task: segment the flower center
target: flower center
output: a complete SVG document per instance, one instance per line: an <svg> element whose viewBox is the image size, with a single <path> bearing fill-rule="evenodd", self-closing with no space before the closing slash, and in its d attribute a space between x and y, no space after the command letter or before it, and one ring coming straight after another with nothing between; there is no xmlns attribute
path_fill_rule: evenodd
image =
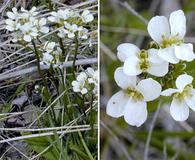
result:
<svg viewBox="0 0 195 160"><path fill-rule="evenodd" d="M149 65L148 56L148 52L145 50L141 50L139 54L139 60L140 58L139 67L143 72L147 71L147 70L150 66Z"/></svg>
<svg viewBox="0 0 195 160"><path fill-rule="evenodd" d="M188 84L190 85L186 85L186 86L181 93L178 92L173 94L173 98L174 97L178 99L182 100L186 97L191 97L192 96L191 91L192 87L193 88L192 84Z"/></svg>
<svg viewBox="0 0 195 160"><path fill-rule="evenodd" d="M132 98L134 99L132 100L139 101L144 99L144 96L141 94L143 93L141 93L134 88L129 87L125 90L124 91L126 96L128 96Z"/></svg>
<svg viewBox="0 0 195 160"><path fill-rule="evenodd" d="M178 33L176 36L171 37L168 39L167 40L163 34L162 39L162 41L160 47L162 48L166 48L173 45L173 44L178 45L180 45L185 42L184 41L183 39L179 39L178 37Z"/></svg>

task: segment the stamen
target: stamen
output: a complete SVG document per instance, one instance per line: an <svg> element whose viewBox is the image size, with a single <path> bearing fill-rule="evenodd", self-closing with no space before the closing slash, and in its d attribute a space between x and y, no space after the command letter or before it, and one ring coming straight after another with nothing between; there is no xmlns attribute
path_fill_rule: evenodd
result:
<svg viewBox="0 0 195 160"><path fill-rule="evenodd" d="M185 42L184 41L182 38L182 40L178 38L179 34L175 35L177 36L170 37L169 39L166 39L164 35L162 35L162 39L161 46L159 47L164 48L166 48L173 45L173 44L178 45L180 45Z"/></svg>
<svg viewBox="0 0 195 160"><path fill-rule="evenodd" d="M186 85L186 86L181 93L178 92L173 94L173 97L178 98L176 99L182 100L186 97L190 97L194 95L191 94L191 89L193 88L192 84L188 84L190 85Z"/></svg>
<svg viewBox="0 0 195 160"><path fill-rule="evenodd" d="M148 52L145 50L141 50L139 54L140 64L139 62L139 67L143 72L147 71L147 70L150 66L149 65L148 56Z"/></svg>
<svg viewBox="0 0 195 160"><path fill-rule="evenodd" d="M143 93L141 93L134 88L128 87L130 88L128 88L125 90L124 91L126 95L127 96L131 97L133 100L138 101L143 100L144 96L141 94Z"/></svg>

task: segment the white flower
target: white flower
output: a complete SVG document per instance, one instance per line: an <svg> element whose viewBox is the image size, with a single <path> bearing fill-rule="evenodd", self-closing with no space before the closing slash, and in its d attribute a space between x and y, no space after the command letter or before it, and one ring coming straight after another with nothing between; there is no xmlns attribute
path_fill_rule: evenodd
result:
<svg viewBox="0 0 195 160"><path fill-rule="evenodd" d="M7 12L7 16L11 19L13 20L17 20L19 18L19 14L18 13L17 8L13 7L15 8L12 8L12 12L8 11L10 12Z"/></svg>
<svg viewBox="0 0 195 160"><path fill-rule="evenodd" d="M60 58L62 54L62 50L58 47L56 43L51 41L52 42L46 41L43 47L43 49L45 52L43 54L42 60L41 64L44 64L48 66L53 65L55 67L60 67L58 66L62 65L61 59Z"/></svg>
<svg viewBox="0 0 195 160"><path fill-rule="evenodd" d="M94 70L93 68L89 67L87 69L87 73L89 77L88 79L88 83L90 84L94 84L93 92L96 96L98 93L98 70Z"/></svg>
<svg viewBox="0 0 195 160"><path fill-rule="evenodd" d="M155 99L158 98L161 92L161 85L156 81L150 78L142 80L137 84L137 81L136 76L127 76L127 75L123 73L123 69L121 67L116 69L114 76L116 82L122 89L122 90L113 95L108 102L106 110L107 114L113 117L117 118L123 116L124 116L125 121L130 125L139 127L140 126L146 121L147 117L147 102Z"/></svg>
<svg viewBox="0 0 195 160"><path fill-rule="evenodd" d="M43 54L43 55L42 59L41 64L48 66L51 66L49 65L53 64L54 58L50 53L46 52L44 53Z"/></svg>
<svg viewBox="0 0 195 160"><path fill-rule="evenodd" d="M81 17L84 23L86 23L90 22L94 20L94 18L93 14L91 14L89 10L84 10L82 14L81 13Z"/></svg>
<svg viewBox="0 0 195 160"><path fill-rule="evenodd" d="M78 37L82 39L87 39L89 37L87 36L88 30L82 26L81 26L79 27L78 28Z"/></svg>
<svg viewBox="0 0 195 160"><path fill-rule="evenodd" d="M117 54L119 59L124 62L124 68L123 66L124 73L131 76L140 74L143 72L147 72L158 77L161 77L167 74L168 72L168 68L169 64L158 56L158 51L157 49L141 50L136 46L132 44L128 43L122 43L124 44L120 44L117 49L118 51L118 53Z"/></svg>
<svg viewBox="0 0 195 160"><path fill-rule="evenodd" d="M45 44L43 48L43 49L49 53L53 51L55 46L56 46L56 43L55 42L51 42L47 41L46 43L45 41Z"/></svg>
<svg viewBox="0 0 195 160"><path fill-rule="evenodd" d="M61 28L57 34L60 38L62 38L66 37L67 31L65 29Z"/></svg>
<svg viewBox="0 0 195 160"><path fill-rule="evenodd" d="M17 9L15 8L12 9L13 12L7 12L8 17L9 17L6 21L6 29L10 31L14 32L12 33L13 37L12 41L15 42L16 42L19 40L23 40L27 42L29 42L33 39L37 37L39 34L44 33L48 33L50 28L46 27L46 19L44 18L39 19L35 16L39 13L37 12L36 11L36 7L31 7L33 8L29 11L28 11L23 8L21 8L21 12L23 13L18 13ZM12 31L17 31L15 32Z"/></svg>
<svg viewBox="0 0 195 160"><path fill-rule="evenodd" d="M178 10L171 13L169 20L166 17L162 16L156 16L151 19L148 24L148 31L153 40L157 42L159 44L160 48L158 52L158 55L165 60L171 63L175 64L179 62L180 60L187 61L191 61L195 58L195 54L193 53L193 49L192 44L187 44L183 42L186 31L186 18L182 10Z"/></svg>
<svg viewBox="0 0 195 160"><path fill-rule="evenodd" d="M92 84L98 85L98 71L93 69L94 68L88 67L87 69L87 73L89 77L88 82L90 83L94 83Z"/></svg>
<svg viewBox="0 0 195 160"><path fill-rule="evenodd" d="M48 18L49 21L53 22L60 23L64 24L64 21L68 19L71 15L71 11L68 9L64 9L66 10L59 10L56 12L51 12L51 16L49 17Z"/></svg>
<svg viewBox="0 0 195 160"><path fill-rule="evenodd" d="M69 16L73 18L75 17L79 17L79 13L73 10L70 10L69 12Z"/></svg>
<svg viewBox="0 0 195 160"><path fill-rule="evenodd" d="M84 93L85 95L88 91L85 85L86 85L86 82L88 77L86 73L82 72L77 76L76 81L75 79L72 83L74 93L75 92L79 92L84 95Z"/></svg>
<svg viewBox="0 0 195 160"><path fill-rule="evenodd" d="M36 11L36 7L33 6L29 11L24 9L22 6L21 11L24 13L21 14L22 18L28 19L32 18L33 18L39 13L37 12ZM32 19L32 20L33 20L34 19Z"/></svg>
<svg viewBox="0 0 195 160"><path fill-rule="evenodd" d="M170 106L170 113L174 120L175 119L177 121L184 121L188 118L189 114L189 107L193 110L195 111L195 88L194 90L192 84L193 79L194 78L189 75L185 74L183 74L179 76L178 77L176 80L176 85L177 89L170 88L165 90L161 93L161 95L166 96L172 96L173 98L173 99Z"/></svg>
<svg viewBox="0 0 195 160"><path fill-rule="evenodd" d="M38 36L38 31L36 27L35 27L30 23L25 23L24 25L20 27L21 30L23 34L23 39L27 42L29 42L34 38Z"/></svg>
<svg viewBox="0 0 195 160"><path fill-rule="evenodd" d="M8 19L6 19L5 23L6 21L6 29L10 31L18 30L20 26L20 25L19 21L18 23L19 15L16 8L12 8L12 11L14 12L7 12Z"/></svg>
<svg viewBox="0 0 195 160"><path fill-rule="evenodd" d="M67 38L71 38L71 39L75 37L75 33L77 32L78 28L79 27L75 24L72 24L72 25L66 22L63 24L65 25L65 29L61 29L58 34L58 36L62 38L66 35L69 37Z"/></svg>
<svg viewBox="0 0 195 160"><path fill-rule="evenodd" d="M10 19L6 19L5 24L6 22L6 29L10 31L14 31L18 30L21 25L19 25L21 24L16 21Z"/></svg>
<svg viewBox="0 0 195 160"><path fill-rule="evenodd" d="M35 27L36 26L38 31L42 33L48 33L49 32L49 28L45 26L46 24L46 18L42 18L39 20L35 20L34 23Z"/></svg>

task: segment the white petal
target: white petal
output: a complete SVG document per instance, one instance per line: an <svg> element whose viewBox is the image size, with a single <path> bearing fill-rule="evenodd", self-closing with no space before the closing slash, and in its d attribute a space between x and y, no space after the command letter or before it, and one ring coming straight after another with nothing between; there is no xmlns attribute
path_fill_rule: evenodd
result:
<svg viewBox="0 0 195 160"><path fill-rule="evenodd" d="M170 21L171 35L172 36L176 36L180 39L183 39L186 32L186 18L182 10L178 10L173 12L172 12L170 16L169 23Z"/></svg>
<svg viewBox="0 0 195 160"><path fill-rule="evenodd" d="M179 62L179 60L175 55L175 53L174 46L171 46L163 49L159 49L158 54L161 58L168 62L173 63L171 64L175 64Z"/></svg>
<svg viewBox="0 0 195 160"><path fill-rule="evenodd" d="M13 26L14 22L14 21L10 19L6 19L6 21L5 21L7 25Z"/></svg>
<svg viewBox="0 0 195 160"><path fill-rule="evenodd" d="M140 62L138 58L133 56L131 57L126 59L124 65L123 69L124 73L130 76L133 76L141 74L142 72L139 67L139 62Z"/></svg>
<svg viewBox="0 0 195 160"><path fill-rule="evenodd" d="M124 113L124 118L127 123L133 126L135 126L139 127L146 121L148 113L147 110L146 106L146 102L142 101L136 101L136 102L131 100L130 99L126 105Z"/></svg>
<svg viewBox="0 0 195 160"><path fill-rule="evenodd" d="M183 91L184 87L187 85L192 83L193 79L193 77L189 75L185 74L180 75L178 78L177 76L176 83L176 87L181 91Z"/></svg>
<svg viewBox="0 0 195 160"><path fill-rule="evenodd" d="M165 61L160 57L159 57L158 53L158 49L149 49L148 52L148 61L152 62L153 63L162 63Z"/></svg>
<svg viewBox="0 0 195 160"><path fill-rule="evenodd" d="M31 40L31 36L29 35L24 35L24 39L26 42L30 42Z"/></svg>
<svg viewBox="0 0 195 160"><path fill-rule="evenodd" d="M7 16L12 19L15 19L15 15L11 12L7 12Z"/></svg>
<svg viewBox="0 0 195 160"><path fill-rule="evenodd" d="M165 38L169 38L170 34L170 30L168 20L166 17L162 16L156 16L154 17L149 21L147 29L148 29L148 32L152 39L158 43L160 44L162 40L162 36L165 36Z"/></svg>
<svg viewBox="0 0 195 160"><path fill-rule="evenodd" d="M69 33L68 36L68 38L74 38L75 36L75 34L73 33Z"/></svg>
<svg viewBox="0 0 195 160"><path fill-rule="evenodd" d="M12 9L13 13L16 14L17 14L17 8L15 7L13 8Z"/></svg>
<svg viewBox="0 0 195 160"><path fill-rule="evenodd" d="M193 95L189 97L185 97L185 100L188 106L194 111L195 111L195 91L193 88L191 94Z"/></svg>
<svg viewBox="0 0 195 160"><path fill-rule="evenodd" d="M41 18L39 22L40 27L41 26L46 25L46 18Z"/></svg>
<svg viewBox="0 0 195 160"><path fill-rule="evenodd" d="M185 102L186 101L179 101L179 100L174 98L171 104L170 109L170 113L174 120L179 121L185 121L189 116L189 108Z"/></svg>
<svg viewBox="0 0 195 160"><path fill-rule="evenodd" d="M6 29L9 31L14 31L14 28L10 26L6 26Z"/></svg>
<svg viewBox="0 0 195 160"><path fill-rule="evenodd" d="M51 22L56 22L56 18L52 16L51 16L47 18L49 19L48 20Z"/></svg>
<svg viewBox="0 0 195 160"><path fill-rule="evenodd" d="M124 68L120 67L116 69L114 75L115 80L118 86L119 86L123 89L127 89L129 87L135 87L136 85L136 76L129 76L125 74L124 75L123 69Z"/></svg>
<svg viewBox="0 0 195 160"><path fill-rule="evenodd" d="M72 86L78 86L78 82L76 81L72 81L71 85L72 83Z"/></svg>
<svg viewBox="0 0 195 160"><path fill-rule="evenodd" d="M161 86L159 83L151 78L146 79L142 80L138 83L137 88L142 94L144 97L144 101L151 101L159 97L161 92L162 87Z"/></svg>
<svg viewBox="0 0 195 160"><path fill-rule="evenodd" d="M117 55L120 61L121 60L123 63L128 57L133 56L137 56L137 55L140 51L140 50L137 46L130 43L122 43L124 44L120 44L117 48L117 52L118 51Z"/></svg>
<svg viewBox="0 0 195 160"><path fill-rule="evenodd" d="M129 97L125 96L124 92L122 91L120 91L118 92L112 96L108 102L106 110L106 113L111 116L117 118L123 116L125 107L129 99Z"/></svg>
<svg viewBox="0 0 195 160"><path fill-rule="evenodd" d="M47 27L42 27L40 30L40 32L44 33L48 33L49 32L49 28Z"/></svg>
<svg viewBox="0 0 195 160"><path fill-rule="evenodd" d="M193 48L191 48L191 44L183 44L179 46L175 46L175 54L177 58L182 60L190 62L190 61L194 60L195 56L194 51L193 53Z"/></svg>
<svg viewBox="0 0 195 160"><path fill-rule="evenodd" d="M167 89L161 92L161 95L166 96L170 96L174 93L179 92L178 89L174 89L171 88Z"/></svg>
<svg viewBox="0 0 195 160"><path fill-rule="evenodd" d="M147 71L149 73L152 75L159 77L161 77L167 74L168 73L169 63L164 61L164 63L158 63L160 64L154 63L150 63L150 66Z"/></svg>
<svg viewBox="0 0 195 160"><path fill-rule="evenodd" d="M74 86L73 89L74 92L80 92L80 88L78 86ZM47 62L46 64L48 64ZM49 65L50 65L50 64L49 63Z"/></svg>
<svg viewBox="0 0 195 160"><path fill-rule="evenodd" d="M85 88L84 87L81 91L81 92L83 95L87 93L87 89Z"/></svg>

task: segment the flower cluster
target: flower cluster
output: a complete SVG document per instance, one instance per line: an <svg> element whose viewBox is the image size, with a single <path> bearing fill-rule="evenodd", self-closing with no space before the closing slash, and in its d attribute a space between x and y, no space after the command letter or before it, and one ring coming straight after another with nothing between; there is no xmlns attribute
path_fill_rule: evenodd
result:
<svg viewBox="0 0 195 160"><path fill-rule="evenodd" d="M88 37L88 29L82 26L94 20L93 14L90 13L89 10L85 10L80 14L77 12L70 9L66 9L64 10L59 10L56 12L51 12L51 16L48 17L48 20L53 23L57 23L60 27L62 26L64 27L60 29L58 33L58 36L61 38L67 37L71 39L73 39L76 35L81 39L87 39Z"/></svg>
<svg viewBox="0 0 195 160"><path fill-rule="evenodd" d="M41 35L42 34L47 33L49 32L49 28L46 25L46 18L37 18L38 13L39 14L36 10L36 7L32 7L32 9L28 11L23 8L21 8L21 12L18 12L16 8L12 8L12 13L11 11L7 12L8 19L6 19L6 29L9 31L13 32L13 37L12 41L14 42L21 41L29 42L33 39Z"/></svg>
<svg viewBox="0 0 195 160"><path fill-rule="evenodd" d="M88 69L83 72L80 72L78 76L77 75L76 80L72 81L72 85L73 89L74 92L81 93L83 95L88 94L86 93L91 92L96 95L97 95L98 89L98 71L93 69L94 68L86 68Z"/></svg>
<svg viewBox="0 0 195 160"><path fill-rule="evenodd" d="M49 41L45 42L44 46L43 47L43 52L41 60L40 64L41 63L43 65L49 66L53 65L55 68L55 66L59 66L62 65L62 51L58 45L57 43L50 41L52 42L47 42Z"/></svg>
<svg viewBox="0 0 195 160"><path fill-rule="evenodd" d="M125 43L118 46L117 51L118 51L117 55L120 61L125 63L123 66L116 69L114 76L116 83L122 90L112 96L107 105L107 114L116 118L123 116L126 122L131 125L139 127L147 120L147 102L157 99L160 95L165 96L169 96L173 98L170 107L170 113L173 118L178 121L183 121L187 119L189 115L189 108L195 111L195 90L193 89L192 82L193 78L189 75L183 73L175 77L176 81L176 89L174 89L175 84L172 84L172 89L165 85L151 78L161 77L161 80L166 79L170 72L170 65L175 65L179 63L186 63L194 60L195 56L192 44L184 43L184 38L186 30L186 19L182 9L171 13L169 20L163 16L155 16L149 21L147 29L149 34L154 41L152 47L146 50L144 49L140 49L136 46L129 43ZM141 80L136 76L140 75ZM162 88L166 90L162 91L161 92Z"/></svg>

